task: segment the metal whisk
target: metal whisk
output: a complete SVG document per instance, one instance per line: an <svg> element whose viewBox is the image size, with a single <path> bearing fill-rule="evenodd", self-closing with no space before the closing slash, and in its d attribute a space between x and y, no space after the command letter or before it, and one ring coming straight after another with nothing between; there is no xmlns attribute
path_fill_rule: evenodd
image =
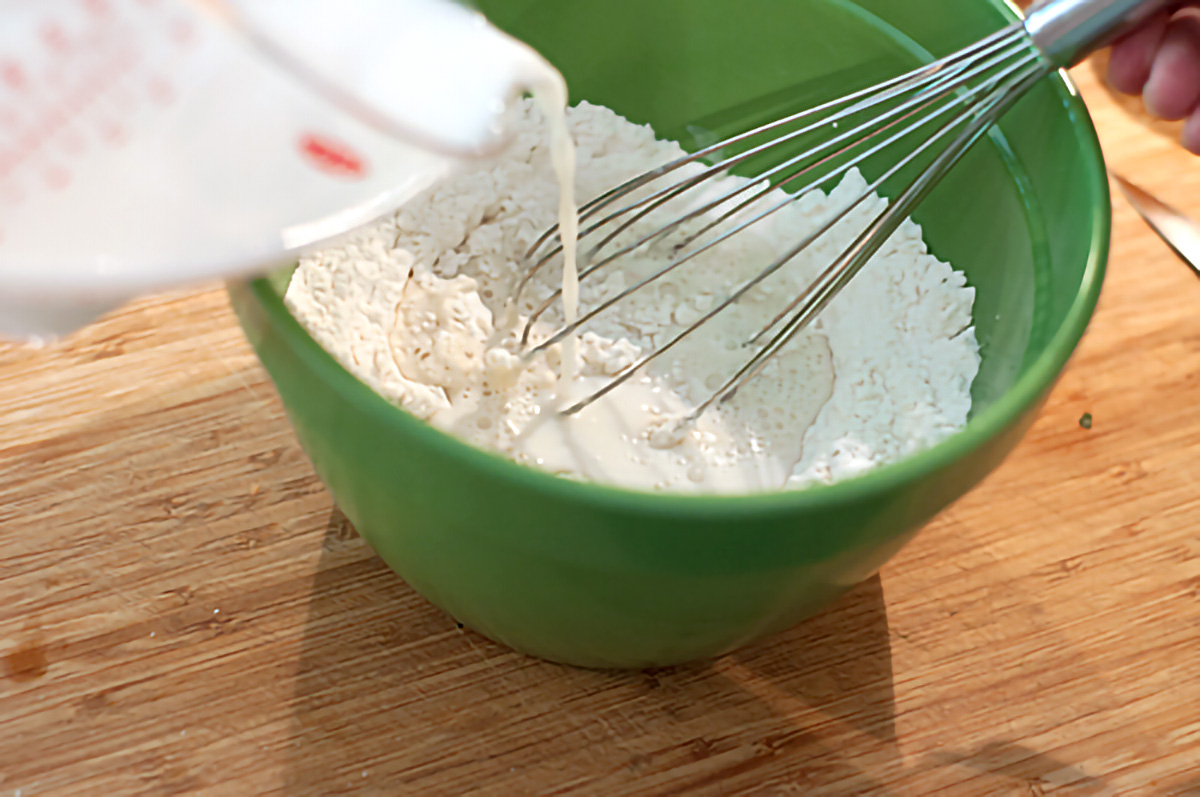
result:
<svg viewBox="0 0 1200 797"><path fill-rule="evenodd" d="M887 148L907 148L890 168L793 248L737 288L695 322L618 373L600 389L562 411L574 415L613 390L788 263L880 189L886 181L910 168L917 170L896 197L818 277L746 343L755 345L770 336L727 381L691 412L691 421L717 402L727 401L760 372L770 359L812 321L853 278L952 167L1034 85L1055 70L1078 62L1128 27L1176 4L1168 0L1042 0L1020 21L949 56L895 78L721 141L639 176L599 196L580 208L581 263L581 282L638 248L653 244L695 219L702 227L686 235L664 267L600 303L530 348L531 325L562 297L558 290L531 313L521 339L530 357L558 343L627 297L785 206L840 177ZM753 158L769 155L785 145L802 146L807 136L817 142L746 182L692 208L629 243L614 244L615 239L652 212ZM529 264L512 297L517 302L530 279L562 252L555 226L536 240L527 255ZM791 191L772 205L745 218L738 215L775 189L786 185ZM705 165L699 172L673 182L664 178L691 162Z"/></svg>

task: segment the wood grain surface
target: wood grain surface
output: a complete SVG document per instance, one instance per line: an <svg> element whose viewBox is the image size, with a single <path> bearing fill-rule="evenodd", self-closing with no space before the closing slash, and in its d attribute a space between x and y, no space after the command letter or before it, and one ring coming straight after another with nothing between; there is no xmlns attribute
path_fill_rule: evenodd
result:
<svg viewBox="0 0 1200 797"><path fill-rule="evenodd" d="M217 288L144 300L59 344L40 350L0 347L0 796L149 794L768 793L909 795L1200 794L1200 283L1118 198L1110 279L1092 330L1043 417L1015 455L979 489L939 519L874 578L826 613L776 638L713 663L638 674L584 672L524 658L457 627L386 569L341 517L295 443L278 402ZM1113 168L1200 218L1200 164L1130 120L1079 70Z"/></svg>

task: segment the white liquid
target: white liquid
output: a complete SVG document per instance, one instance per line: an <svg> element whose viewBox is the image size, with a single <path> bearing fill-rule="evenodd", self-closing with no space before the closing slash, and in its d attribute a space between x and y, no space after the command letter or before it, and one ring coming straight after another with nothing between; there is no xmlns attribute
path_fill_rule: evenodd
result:
<svg viewBox="0 0 1200 797"><path fill-rule="evenodd" d="M546 118L550 134L552 163L559 182L559 194L558 221L563 263L562 278L562 300L564 323L568 326L578 320L578 297L579 285L577 259L578 225L578 211L574 197L575 175L575 148L566 125L565 109L567 97L565 82L556 71L536 87L535 97ZM577 353L577 336L573 332L562 341L559 381L559 398L571 402Z"/></svg>
<svg viewBox="0 0 1200 797"><path fill-rule="evenodd" d="M767 458L748 459L732 464L713 463L700 449L731 450L736 444L727 429L710 416L702 416L693 427L696 433L684 435L679 445L662 449L651 444L648 432L657 421L679 418L692 409L681 398L646 379L634 379L577 415L564 416L548 407L524 427L512 450L517 459L557 474L574 474L599 484L622 484L648 491L663 489L669 484L704 483L710 491L721 493L755 492L781 485L787 479L790 463ZM608 382L608 377L580 376L575 385L580 394L597 390Z"/></svg>
<svg viewBox="0 0 1200 797"><path fill-rule="evenodd" d="M725 429L704 418L696 426L702 435L683 435L676 451L660 449L650 444L647 430L658 422L684 416L691 409L676 396L645 379L635 379L579 415L565 416L559 413L576 398L602 388L609 380L603 377L581 377L577 372L578 334L572 333L562 340L560 365L554 405L541 405L541 412L525 426L514 442L515 457L552 472L581 474L590 481L605 483L625 482L647 490L659 489L683 466L693 481L706 480L720 492L747 492L766 488L786 480L786 471L773 462L742 463L740 467L705 467L694 454L701 436L730 447L733 443ZM578 235L579 219L575 200L576 150L566 122L567 88L562 76L547 63L544 70L533 70L529 83L535 100L544 115L550 139L551 162L559 184L557 217L562 253L561 299L564 325L573 324L579 317ZM682 452L693 454L690 467L682 465ZM509 318L515 319L515 305L509 304Z"/></svg>

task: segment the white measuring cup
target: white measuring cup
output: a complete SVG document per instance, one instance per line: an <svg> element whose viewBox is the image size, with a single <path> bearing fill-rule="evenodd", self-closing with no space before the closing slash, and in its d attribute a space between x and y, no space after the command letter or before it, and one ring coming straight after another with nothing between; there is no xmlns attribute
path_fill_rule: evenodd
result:
<svg viewBox="0 0 1200 797"><path fill-rule="evenodd" d="M449 171L460 159L487 154L503 142L507 108L526 88L556 73L531 49L493 28L472 10L440 0L193 0L0 0L0 336L36 341L74 331L137 294L214 279L246 276L288 263L300 253L391 211Z"/></svg>

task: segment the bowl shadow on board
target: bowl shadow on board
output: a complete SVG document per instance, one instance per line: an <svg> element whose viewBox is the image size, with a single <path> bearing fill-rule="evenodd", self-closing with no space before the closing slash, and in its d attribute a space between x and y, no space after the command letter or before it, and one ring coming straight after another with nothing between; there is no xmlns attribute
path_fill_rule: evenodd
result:
<svg viewBox="0 0 1200 797"><path fill-rule="evenodd" d="M877 576L858 586L828 610L779 635L718 660L640 672L582 670L517 654L465 628L420 597L371 552L337 508L331 514L312 590L292 702L293 741L285 776L289 793L306 793L329 786L460 792L485 782L502 794L518 788L568 786L605 791L679 767L682 754L694 779L684 791L751 775L744 756L722 756L729 746L755 751L755 759L778 775L780 752L786 751L786 767L851 793L888 794L874 774L899 768L889 630L881 582Z"/></svg>

